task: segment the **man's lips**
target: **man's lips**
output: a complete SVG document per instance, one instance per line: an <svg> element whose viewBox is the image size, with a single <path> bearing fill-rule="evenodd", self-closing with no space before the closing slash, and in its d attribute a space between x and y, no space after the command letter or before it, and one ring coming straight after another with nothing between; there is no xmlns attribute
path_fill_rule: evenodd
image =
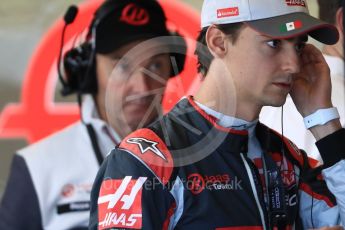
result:
<svg viewBox="0 0 345 230"><path fill-rule="evenodd" d="M290 83L280 82L276 82L272 84L280 88L286 89L290 89L292 84Z"/></svg>
<svg viewBox="0 0 345 230"><path fill-rule="evenodd" d="M152 100L151 102L145 101L130 101L132 102L128 102L123 105L125 107L127 107L133 109L139 109L139 110L143 109L147 109L152 103Z"/></svg>
<svg viewBox="0 0 345 230"><path fill-rule="evenodd" d="M126 97L123 103L125 106L130 105L144 106L148 105L152 103L154 99L154 95L134 95Z"/></svg>

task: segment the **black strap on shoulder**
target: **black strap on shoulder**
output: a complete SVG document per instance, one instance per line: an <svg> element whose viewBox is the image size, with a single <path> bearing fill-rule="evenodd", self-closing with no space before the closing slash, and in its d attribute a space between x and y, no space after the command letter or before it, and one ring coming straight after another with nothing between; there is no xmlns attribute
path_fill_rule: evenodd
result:
<svg viewBox="0 0 345 230"><path fill-rule="evenodd" d="M91 124L86 124L86 126L91 142L95 155L99 164L100 165L101 165L104 159L104 158L101 152L95 131Z"/></svg>

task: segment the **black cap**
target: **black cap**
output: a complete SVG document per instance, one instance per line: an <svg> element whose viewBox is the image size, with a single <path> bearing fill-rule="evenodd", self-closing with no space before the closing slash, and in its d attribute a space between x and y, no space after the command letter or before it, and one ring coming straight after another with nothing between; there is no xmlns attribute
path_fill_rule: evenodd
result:
<svg viewBox="0 0 345 230"><path fill-rule="evenodd" d="M107 54L131 42L142 39L148 39L159 36L168 36L170 34L166 26L166 17L162 8L156 0L106 0L96 12L90 30L94 27L96 28L96 53Z"/></svg>

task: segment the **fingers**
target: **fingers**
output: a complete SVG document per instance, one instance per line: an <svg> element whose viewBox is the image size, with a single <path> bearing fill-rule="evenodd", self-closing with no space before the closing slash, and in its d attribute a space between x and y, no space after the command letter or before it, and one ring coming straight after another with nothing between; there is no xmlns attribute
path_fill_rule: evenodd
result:
<svg viewBox="0 0 345 230"><path fill-rule="evenodd" d="M292 88L290 94L295 104L297 109L302 115L302 116L310 114L318 108L322 108L331 104L331 88L330 73L329 68L322 54L314 45L307 44L301 54L301 68L300 72L294 75L294 79Z"/></svg>
<svg viewBox="0 0 345 230"><path fill-rule="evenodd" d="M311 44L306 44L306 45L302 52L302 61L308 63L312 62L315 63L326 63L326 62L320 50L313 45Z"/></svg>
<svg viewBox="0 0 345 230"><path fill-rule="evenodd" d="M310 52L311 54L311 47L310 49L309 44L307 44L303 50L302 55L301 53L302 65L306 65L311 63L311 57Z"/></svg>
<svg viewBox="0 0 345 230"><path fill-rule="evenodd" d="M320 50L313 45L309 44L307 44L303 50L301 56L301 71L297 74L294 76L301 77L302 77L311 82L317 81L319 77L320 78L329 78L330 72L328 65L325 60L325 59Z"/></svg>

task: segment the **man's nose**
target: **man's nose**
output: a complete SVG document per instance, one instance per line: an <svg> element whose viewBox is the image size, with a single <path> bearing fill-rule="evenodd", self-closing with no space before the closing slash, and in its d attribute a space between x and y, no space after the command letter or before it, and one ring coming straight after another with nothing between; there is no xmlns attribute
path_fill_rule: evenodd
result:
<svg viewBox="0 0 345 230"><path fill-rule="evenodd" d="M283 58L283 69L286 73L291 74L295 74L300 72L301 62L300 58L300 54L296 52L297 51L293 48L290 49L288 50L282 58Z"/></svg>
<svg viewBox="0 0 345 230"><path fill-rule="evenodd" d="M150 90L151 88L151 83L150 85L151 80L149 75L148 77L146 73L140 69L138 69L133 73L132 80L133 88L134 88L136 92L140 93L144 93Z"/></svg>

